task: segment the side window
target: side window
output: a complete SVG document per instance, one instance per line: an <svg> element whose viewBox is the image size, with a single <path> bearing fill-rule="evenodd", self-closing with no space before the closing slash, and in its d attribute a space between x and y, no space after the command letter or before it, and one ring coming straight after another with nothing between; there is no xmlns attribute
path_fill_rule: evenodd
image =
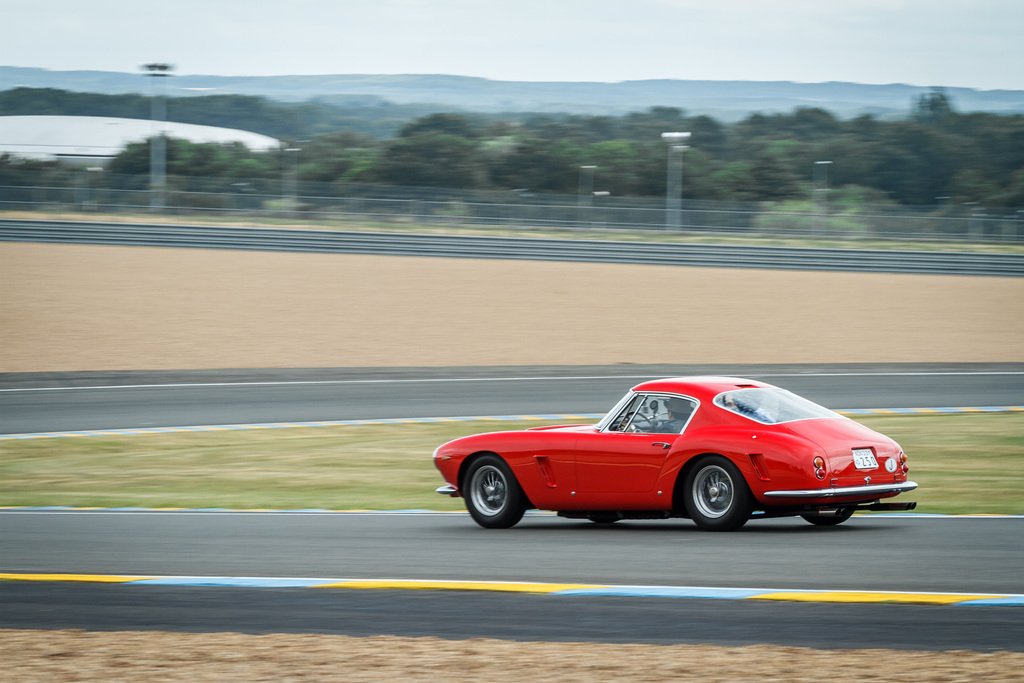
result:
<svg viewBox="0 0 1024 683"><path fill-rule="evenodd" d="M646 431L653 433L678 434L683 431L693 414L697 406L697 402L690 399L673 396L652 396L648 403L649 427Z"/></svg>
<svg viewBox="0 0 1024 683"><path fill-rule="evenodd" d="M631 421L635 416L641 404L642 404L646 396L638 394L631 399L614 419L608 427L608 431L615 432L626 431Z"/></svg>
<svg viewBox="0 0 1024 683"><path fill-rule="evenodd" d="M689 399L665 395L637 395L621 410L609 427L608 431L639 433L681 433L696 408L696 402Z"/></svg>

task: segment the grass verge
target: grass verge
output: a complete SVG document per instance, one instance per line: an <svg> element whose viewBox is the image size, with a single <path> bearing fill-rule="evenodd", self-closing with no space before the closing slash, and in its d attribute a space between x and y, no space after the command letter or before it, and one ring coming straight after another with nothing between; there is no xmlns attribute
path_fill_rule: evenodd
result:
<svg viewBox="0 0 1024 683"><path fill-rule="evenodd" d="M118 436L94 436L0 442L0 506L31 506L271 509L408 509L461 510L463 501L437 495L433 490L443 483L429 456L439 443L467 434L553 423L535 421L518 423L474 422L354 426ZM910 458L911 478L920 484L919 490L899 498L918 501L920 513L1024 513L1024 413L932 415L861 417L858 421L899 441Z"/></svg>

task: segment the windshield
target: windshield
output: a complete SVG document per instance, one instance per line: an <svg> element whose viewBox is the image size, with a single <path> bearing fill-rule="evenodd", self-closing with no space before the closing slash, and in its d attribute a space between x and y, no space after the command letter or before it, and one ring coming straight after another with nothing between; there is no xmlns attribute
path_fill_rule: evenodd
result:
<svg viewBox="0 0 1024 683"><path fill-rule="evenodd" d="M719 394L713 401L718 406L762 423L773 424L813 418L836 418L841 416L830 410L785 390L776 388L748 388L735 390Z"/></svg>

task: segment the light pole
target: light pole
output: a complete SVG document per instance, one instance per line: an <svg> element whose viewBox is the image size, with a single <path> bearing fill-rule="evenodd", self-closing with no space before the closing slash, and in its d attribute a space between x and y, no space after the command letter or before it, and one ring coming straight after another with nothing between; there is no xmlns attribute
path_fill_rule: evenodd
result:
<svg viewBox="0 0 1024 683"><path fill-rule="evenodd" d="M667 172L666 187L666 228L675 229L680 229L682 225L682 202L681 198L682 182L683 153L688 147L682 143L690 137L691 132L663 132L660 137L668 144Z"/></svg>
<svg viewBox="0 0 1024 683"><path fill-rule="evenodd" d="M163 77L169 76L174 67L170 64L164 63L149 63L141 66L147 75L153 78L151 85L151 116L155 132L150 141L151 190L150 201L151 207L159 211L165 207L166 164L166 142L163 123L166 119L166 103L164 95Z"/></svg>
<svg viewBox="0 0 1024 683"><path fill-rule="evenodd" d="M592 211L591 226L593 228L604 228L606 224L606 220L597 221L597 214ZM608 197L612 194L608 191L592 191L592 198ZM608 210L603 210L600 214L606 214Z"/></svg>
<svg viewBox="0 0 1024 683"><path fill-rule="evenodd" d="M593 202L594 173L598 167L595 165L581 165L580 170L578 193L578 207L592 206Z"/></svg>
<svg viewBox="0 0 1024 683"><path fill-rule="evenodd" d="M282 172L282 196L285 198L286 210L297 211L298 207L297 193L298 160L298 154L302 148L294 147L283 148L284 158ZM288 155L287 153L292 153L293 160L291 166L290 173L286 162Z"/></svg>
<svg viewBox="0 0 1024 683"><path fill-rule="evenodd" d="M814 164L813 180L814 184L814 202L817 216L816 227L820 232L825 228L825 218L827 214L828 172L828 167L834 162L830 161L816 161Z"/></svg>

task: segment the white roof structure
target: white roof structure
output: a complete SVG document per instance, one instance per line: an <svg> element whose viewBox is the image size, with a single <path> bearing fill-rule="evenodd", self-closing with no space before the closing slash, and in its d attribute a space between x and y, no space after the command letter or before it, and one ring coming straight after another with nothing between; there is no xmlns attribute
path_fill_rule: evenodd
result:
<svg viewBox="0 0 1024 683"><path fill-rule="evenodd" d="M65 116L0 116L0 153L39 159L56 159L101 165L125 149L130 142L142 142L156 134L161 128L168 137L187 140L194 143L218 143L239 142L255 152L281 148L281 142L275 138L246 131L211 126L166 122L159 124L149 120L107 117Z"/></svg>

